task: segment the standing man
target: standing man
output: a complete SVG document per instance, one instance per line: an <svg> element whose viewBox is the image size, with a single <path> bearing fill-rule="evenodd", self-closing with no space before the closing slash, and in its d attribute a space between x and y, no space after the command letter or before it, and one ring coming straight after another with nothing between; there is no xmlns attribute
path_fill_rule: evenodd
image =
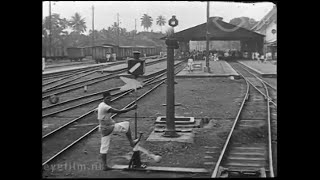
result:
<svg viewBox="0 0 320 180"><path fill-rule="evenodd" d="M110 60L110 54L108 53L106 53L106 58L108 63Z"/></svg>
<svg viewBox="0 0 320 180"><path fill-rule="evenodd" d="M45 66L45 58L43 56L42 61L42 72L44 72Z"/></svg>
<svg viewBox="0 0 320 180"><path fill-rule="evenodd" d="M191 55L188 60L188 72L192 72L193 70L193 60Z"/></svg>
<svg viewBox="0 0 320 180"><path fill-rule="evenodd" d="M111 113L115 113L119 114L128 112L137 108L136 104L133 106L129 108L122 110L118 110L113 108L109 105L111 102L111 96L109 92L105 92L104 94L103 92L103 102L100 103L97 109L98 118L99 122L99 131L101 134L101 144L100 153L104 172L105 171L112 169L111 168L107 166L107 153L109 149L110 145L111 135L114 133L125 133L129 141L131 147L134 147L137 142L138 144L138 139L134 140L133 140L131 135L130 124L128 121L116 123L111 117Z"/></svg>
<svg viewBox="0 0 320 180"><path fill-rule="evenodd" d="M261 55L257 52L255 54L256 60L257 58L258 63L261 63L260 58L259 56Z"/></svg>

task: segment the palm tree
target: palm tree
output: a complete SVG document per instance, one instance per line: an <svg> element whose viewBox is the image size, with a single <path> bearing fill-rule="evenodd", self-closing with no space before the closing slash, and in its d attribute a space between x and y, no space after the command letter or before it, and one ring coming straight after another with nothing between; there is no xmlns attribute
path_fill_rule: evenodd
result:
<svg viewBox="0 0 320 180"><path fill-rule="evenodd" d="M148 30L152 25L152 21L153 21L152 17L146 14L145 13L141 19L141 26L143 26L145 30L146 28L147 30L148 32Z"/></svg>
<svg viewBox="0 0 320 180"><path fill-rule="evenodd" d="M72 16L70 21L69 25L77 34L81 34L81 33L85 32L87 27L86 26L85 18L81 18L81 15L80 14L76 12L74 16Z"/></svg>
<svg viewBox="0 0 320 180"><path fill-rule="evenodd" d="M161 33L162 31L162 25L163 27L166 23L166 20L164 16L160 15L161 16L158 16L156 23L158 25L161 27Z"/></svg>

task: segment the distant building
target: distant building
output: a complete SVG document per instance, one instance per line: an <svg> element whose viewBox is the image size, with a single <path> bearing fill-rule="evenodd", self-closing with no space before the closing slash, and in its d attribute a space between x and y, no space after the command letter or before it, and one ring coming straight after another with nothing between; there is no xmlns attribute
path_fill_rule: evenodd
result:
<svg viewBox="0 0 320 180"><path fill-rule="evenodd" d="M264 42L263 54L270 53L270 51L272 55L272 59L277 59L277 8L275 5L272 10L265 16L255 25L251 28L251 30L261 34L265 35Z"/></svg>
<svg viewBox="0 0 320 180"><path fill-rule="evenodd" d="M209 50L220 50L224 51L226 50L233 49L240 50L240 41L210 41L209 44ZM196 50L197 51L205 51L206 49L206 41L190 41L189 46L190 51Z"/></svg>

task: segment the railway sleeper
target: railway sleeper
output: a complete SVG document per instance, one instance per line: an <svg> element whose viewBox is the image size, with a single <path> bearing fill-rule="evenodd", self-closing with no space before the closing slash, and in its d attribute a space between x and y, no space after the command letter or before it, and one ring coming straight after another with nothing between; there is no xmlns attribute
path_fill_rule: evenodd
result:
<svg viewBox="0 0 320 180"><path fill-rule="evenodd" d="M218 177L233 178L237 178L254 177L266 177L266 170L263 168L256 168L248 169L230 168L225 168L220 166L218 172Z"/></svg>

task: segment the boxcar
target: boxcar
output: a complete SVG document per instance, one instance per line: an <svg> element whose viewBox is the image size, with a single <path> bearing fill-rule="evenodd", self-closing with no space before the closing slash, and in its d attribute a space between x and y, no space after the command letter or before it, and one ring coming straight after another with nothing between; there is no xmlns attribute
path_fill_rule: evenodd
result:
<svg viewBox="0 0 320 180"><path fill-rule="evenodd" d="M77 61L83 61L81 60L85 57L84 48L74 47L70 47L68 48L67 49L68 57L72 62L72 60Z"/></svg>
<svg viewBox="0 0 320 180"><path fill-rule="evenodd" d="M66 48L61 47L55 48L54 46L51 50L51 55L48 48L42 50L42 57L44 57L46 59L56 60L63 59L67 57L67 53L65 49Z"/></svg>
<svg viewBox="0 0 320 180"><path fill-rule="evenodd" d="M133 46L119 46L118 49L118 59L122 59L121 60L128 58L126 57L133 57L133 52L132 54L133 50Z"/></svg>
<svg viewBox="0 0 320 180"><path fill-rule="evenodd" d="M84 49L84 55L87 56L92 56L92 47L90 47L86 46L88 47L83 47Z"/></svg>
<svg viewBox="0 0 320 180"><path fill-rule="evenodd" d="M95 63L107 62L107 54L112 55L113 51L113 47L112 46L108 46L102 45L104 46L96 46L92 47L92 58L97 62ZM109 61L112 61L113 59L114 58L110 58Z"/></svg>

